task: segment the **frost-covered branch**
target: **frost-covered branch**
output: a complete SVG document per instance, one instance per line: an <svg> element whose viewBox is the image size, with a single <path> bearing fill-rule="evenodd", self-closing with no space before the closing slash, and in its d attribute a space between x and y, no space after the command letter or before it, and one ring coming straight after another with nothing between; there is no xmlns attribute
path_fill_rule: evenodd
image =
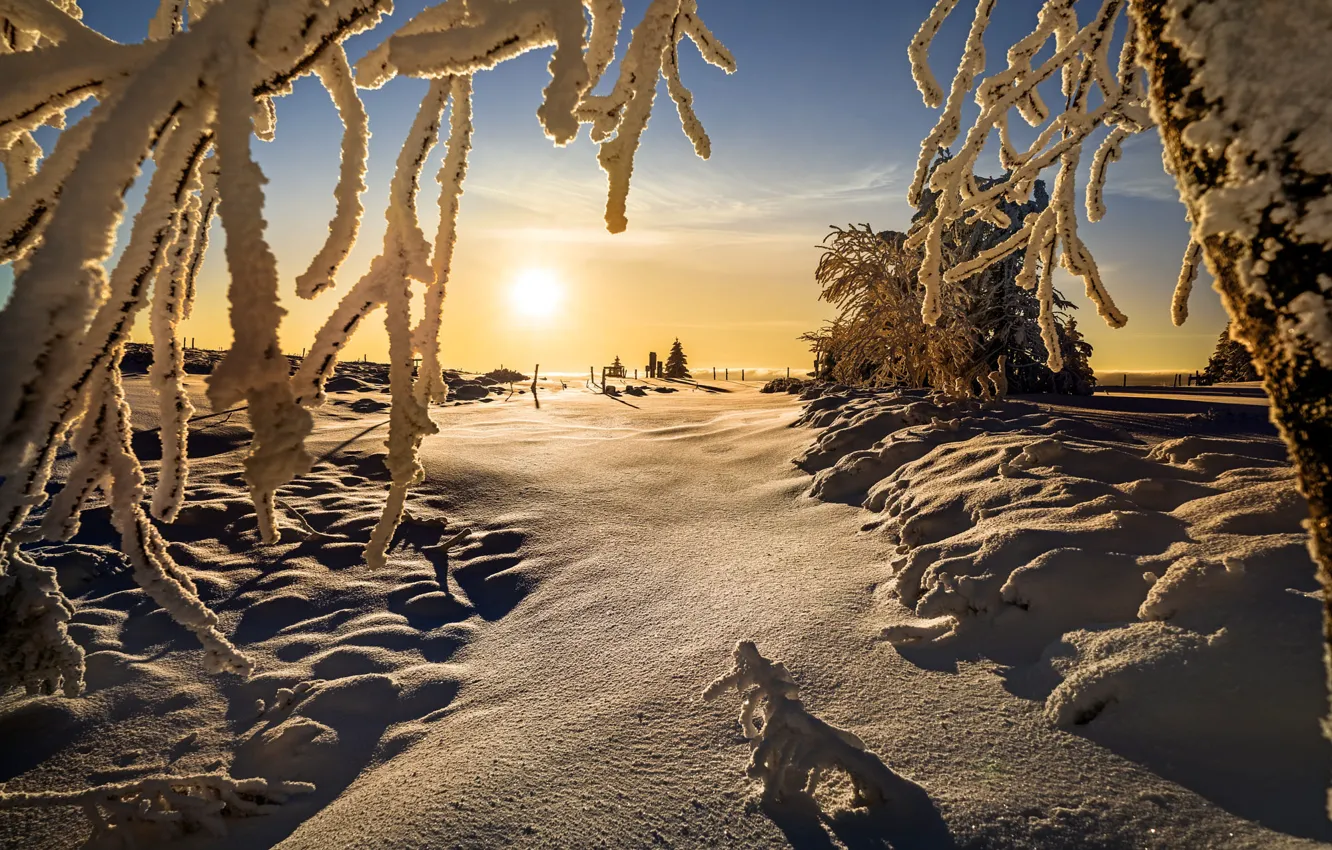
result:
<svg viewBox="0 0 1332 850"><path fill-rule="evenodd" d="M335 194L337 201L337 212L329 227L329 237L304 274L296 279L297 291L302 297L312 298L334 285L334 277L355 243L363 210L360 198L367 186L364 181L369 144L368 116L355 88L345 52L340 45L332 49L314 67L321 81L332 97L344 125L344 133L341 150L341 170Z"/></svg>
<svg viewBox="0 0 1332 850"><path fill-rule="evenodd" d="M923 317L931 324L940 317L939 287L979 272L1018 250L1024 254L1023 284L1037 289L1051 370L1063 368L1058 346L1053 344L1055 302L1050 271L1056 263L1083 280L1087 293L1105 322L1116 328L1127 322L1103 284L1096 262L1078 233L1075 185L1082 147L1098 127L1112 128L1092 160L1086 195L1088 216L1093 222L1104 216L1103 187L1109 165L1119 159L1123 140L1152 127L1144 81L1135 63L1136 39L1131 26L1121 49L1117 69L1111 70L1108 51L1126 0L1104 0L1090 21L1080 26L1072 0L1045 0L1033 31L1008 49L1006 68L986 77L985 37L995 0L978 0L964 51L946 98L928 66L928 52L934 36L957 4L956 0L939 0L909 48L913 72L926 104L944 110L924 142L908 200L919 207L933 206L934 215L917 225L909 244L925 248L918 277L925 290ZM958 220L985 220L1002 227L1008 224L998 203L1024 200L1042 169L1058 166L1050 207L1029 217L1005 245L962 266L944 270L941 240L945 227ZM999 139L999 157L1008 174L982 191L977 186L976 168L982 152L995 133ZM941 149L952 148L962 134L961 114L964 99L974 91L980 111L954 155L932 169L931 164ZM1041 132L1024 151L1013 146L1008 124L1013 111ZM1037 87L1059 73L1066 107L1053 118ZM1053 40L1053 54L1037 66L1034 58Z"/></svg>
<svg viewBox="0 0 1332 850"><path fill-rule="evenodd" d="M15 263L14 292L0 317L0 579L11 587L33 587L33 568L17 547L39 537L67 538L77 531L78 513L98 488L107 493L116 527L141 585L204 642L209 669L248 670L249 662L222 636L187 575L175 564L140 503L146 494L120 387L119 356L136 317L148 306L156 356L150 379L159 394L164 458L151 506L155 515L169 522L181 507L188 468L185 451L190 402L183 385L180 324L189 312L214 210L221 206L247 289L235 303L254 321L242 321L229 365L220 368L221 396L249 396L257 448L247 465L262 516L268 492L299 469L302 411L291 399L284 358L276 370L276 273L265 275L258 173L247 152L256 110L271 130L267 103L342 39L375 23L387 0L234 0L185 21L180 3L162 2L143 45L118 45L87 29L68 13L77 5L0 0L5 36L0 56L0 147L11 191L0 203L0 259ZM7 641L27 634L62 635L56 602L34 607L27 592L0 619ZM109 274L105 268L125 205L124 196L149 157L155 168L123 252ZM30 513L44 501L56 450L71 433L76 457L70 473L38 527L23 529ZM47 686L78 691L82 658L60 649L59 679L46 676ZM62 129L52 155L40 162L29 132L42 123ZM66 130L63 113L92 96L98 101L88 114ZM7 669L0 687L31 681ZM40 623L19 612L47 611ZM54 582L41 592L61 595Z"/></svg>
<svg viewBox="0 0 1332 850"><path fill-rule="evenodd" d="M276 492L312 464L304 444L328 374L363 318L385 306L393 403L388 444L392 481L382 518L366 548L370 564L382 564L411 486L422 474L417 455L422 438L435 431L427 405L443 399L439 336L472 137L472 74L531 49L552 46L551 79L537 117L556 144L572 141L581 123L593 123L621 221L632 155L647 119L657 78L664 73L687 132L702 156L710 147L678 75L675 45L687 36L707 60L730 70L735 63L698 18L696 0L655 0L632 38L612 94L595 101L589 92L613 61L624 9L621 0L447 0L418 14L360 61L354 75L341 43L374 26L390 7L390 0L160 0L140 44L117 44L82 25L75 0L0 0L0 159L10 194L0 200L0 260L14 266L14 290L0 319L0 634L25 644L23 670L5 670L0 689L18 683L78 691L82 660L61 626L68 605L55 582L20 551L39 539L67 539L77 533L80 511L101 490L140 585L203 642L209 669L247 672L250 662L222 635L186 571L174 563L144 504L149 491L132 445L119 365L129 332L146 308L155 355L149 378L157 393L163 453L150 504L152 518L171 523L184 503L188 478L188 425L193 408L184 380L181 324L189 318L215 215L226 233L231 346L207 382L214 410L245 403L254 437L244 468L264 542L277 541ZM313 75L327 88L344 126L329 237L294 286L307 299L333 288L359 232L370 131L357 86L377 87L401 72L432 78L429 90L400 154L389 197L383 252L342 296L293 377L278 337L282 287L263 217L265 176L251 154L252 138L271 139L278 130L276 102L300 76ZM448 151L439 174L441 222L432 247L420 229L416 204L422 167L436 143L443 110L451 102ZM109 268L128 193L152 159L152 175L120 256ZM75 457L39 522L30 516L47 501L54 457L67 439ZM60 130L54 150L44 159L32 133L43 124ZM414 280L425 285L425 312L413 327ZM96 103L68 128L65 113L89 99ZM420 353L424 375L414 375L413 360Z"/></svg>
<svg viewBox="0 0 1332 850"><path fill-rule="evenodd" d="M710 684L702 694L709 702L733 687L742 696L739 720L744 735L751 740L752 753L746 774L764 783L764 797L775 801L798 793L812 793L827 770L840 769L848 775L855 791L855 805L880 805L891 799L893 784L900 779L852 733L832 726L809 713L800 702L798 687L784 666L762 657L752 641L740 641L734 649L734 668Z"/></svg>
<svg viewBox="0 0 1332 850"><path fill-rule="evenodd" d="M599 161L610 182L606 216L609 231L622 232L627 225L625 209L634 156L651 113L659 78L665 78L685 131L701 158L710 156L710 143L692 107L692 96L679 77L677 43L688 37L706 61L729 72L735 71L735 60L702 21L696 0L652 0L631 37L613 89L603 96L590 93L612 60L624 10L622 0L470 0L465 5L451 0L413 17L384 47L370 53L358 63L358 81L365 86L379 86L392 72L429 77L470 75L537 48L554 47L550 68L551 78L537 115L547 135L561 146L575 138L580 123L592 124L591 139L600 145ZM591 15L590 36L586 18Z"/></svg>
<svg viewBox="0 0 1332 850"><path fill-rule="evenodd" d="M88 844L100 846L135 847L138 830L147 830L154 840L160 841L199 831L218 837L227 836L226 819L263 815L272 812L291 796L311 792L315 787L309 783L276 781L259 778L235 779L223 773L152 777L65 792L0 792L0 809L76 807L82 810L92 830Z"/></svg>

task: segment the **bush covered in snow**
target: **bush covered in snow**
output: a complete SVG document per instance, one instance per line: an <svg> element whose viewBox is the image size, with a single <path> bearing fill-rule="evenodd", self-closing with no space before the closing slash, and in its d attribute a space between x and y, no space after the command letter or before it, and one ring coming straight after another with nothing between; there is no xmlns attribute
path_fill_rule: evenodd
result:
<svg viewBox="0 0 1332 850"><path fill-rule="evenodd" d="M804 335L818 354L821 374L843 383L942 388L984 380L996 367L1002 371L1012 392L1090 392L1096 383L1089 361L1091 350L1066 313L1074 306L1055 291L1054 343L1063 350L1076 350L1054 373L1046 364L1049 355L1037 321L1041 308L1037 296L1018 284L1023 278L1023 258L1013 256L961 281L941 294L939 319L929 324L921 316L926 291L916 277L924 249L912 244L913 235L926 230L937 213L937 194L926 198L908 233L874 233L869 227L832 230L826 239L815 279L822 285L821 298L838 306L838 317L818 332ZM987 221L955 222L944 231L943 247L952 262L961 263L981 257L1014 233L1016 224L1001 227ZM1037 181L1030 202L1005 204L1005 212L1013 222L1045 209L1049 205L1043 182ZM981 189L999 181L982 180ZM948 160L942 156L933 167L938 168Z"/></svg>

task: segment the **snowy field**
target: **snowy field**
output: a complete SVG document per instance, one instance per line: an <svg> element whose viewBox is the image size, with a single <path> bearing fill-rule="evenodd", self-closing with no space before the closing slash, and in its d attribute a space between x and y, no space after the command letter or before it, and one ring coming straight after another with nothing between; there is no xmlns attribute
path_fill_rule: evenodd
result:
<svg viewBox="0 0 1332 850"><path fill-rule="evenodd" d="M443 431L422 445L427 481L413 492L386 570L367 569L360 553L383 502L387 395L370 386L335 392L317 415L315 470L280 491L282 542L261 546L238 466L249 431L243 410L194 423L189 504L165 536L258 672L248 681L204 674L196 640L144 597L115 555L105 508L91 510L75 543L45 550L79 607L70 631L88 652L87 695L78 699L7 694L0 702L0 779L6 792L67 789L210 771L316 784L265 816L226 821L226 837L192 833L172 846L207 848L774 847L1315 847L1332 838L1322 807L1327 749L1315 725L1323 707L1318 603L1291 471L1260 410L1101 397L1081 406L993 405L850 393L803 401L741 385L613 398L555 384L539 394L431 409ZM736 721L736 694L701 700L741 639L790 668L809 712L856 735L902 779L888 807L849 809L846 783L826 782L809 802L763 803L745 770L750 748ZM76 807L0 811L0 847L80 847L90 828ZM153 410L146 378L126 381L135 409ZM148 449L153 421L135 419ZM202 381L189 379L203 413Z"/></svg>

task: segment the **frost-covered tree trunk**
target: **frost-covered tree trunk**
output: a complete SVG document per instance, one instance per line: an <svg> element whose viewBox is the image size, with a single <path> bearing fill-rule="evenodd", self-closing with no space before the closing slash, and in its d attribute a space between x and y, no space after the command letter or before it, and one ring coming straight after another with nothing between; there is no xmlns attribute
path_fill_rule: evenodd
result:
<svg viewBox="0 0 1332 850"><path fill-rule="evenodd" d="M1328 318L1332 285L1332 64L1326 59L1332 38L1332 4L1297 0L1131 0L1130 9L1138 27L1140 57L1148 72L1153 113L1163 141L1167 166L1173 173L1231 320L1233 334L1249 348L1272 402L1273 418L1289 446L1310 511L1311 552L1325 590L1325 634L1332 662L1332 319Z"/></svg>

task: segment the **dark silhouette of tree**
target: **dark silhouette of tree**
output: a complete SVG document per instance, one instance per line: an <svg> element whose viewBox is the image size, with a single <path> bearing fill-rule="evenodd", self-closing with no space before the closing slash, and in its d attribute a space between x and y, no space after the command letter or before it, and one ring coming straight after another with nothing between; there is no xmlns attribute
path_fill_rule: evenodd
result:
<svg viewBox="0 0 1332 850"><path fill-rule="evenodd" d="M1231 338L1231 326L1228 322L1218 340L1216 348L1203 372L1203 379L1208 383L1258 381L1259 377L1249 352L1242 343Z"/></svg>
<svg viewBox="0 0 1332 850"><path fill-rule="evenodd" d="M684 378L688 377L687 358L678 337L672 345L665 364L665 376L672 378Z"/></svg>
<svg viewBox="0 0 1332 850"><path fill-rule="evenodd" d="M1055 375L1058 392L1068 394L1089 395L1094 392L1096 381L1090 362L1093 347L1083 336L1077 327L1076 319L1069 317L1065 323L1058 325L1059 340L1064 368Z"/></svg>

